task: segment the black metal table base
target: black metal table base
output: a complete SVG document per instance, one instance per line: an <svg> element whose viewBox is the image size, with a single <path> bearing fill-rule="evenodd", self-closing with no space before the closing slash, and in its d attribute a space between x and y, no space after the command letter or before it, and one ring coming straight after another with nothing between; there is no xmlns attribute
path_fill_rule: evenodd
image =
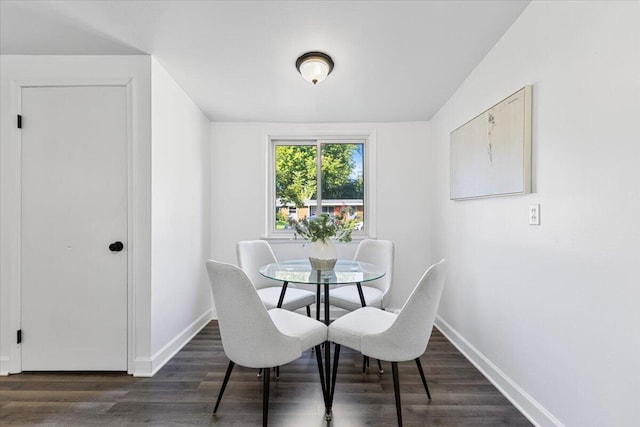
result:
<svg viewBox="0 0 640 427"><path fill-rule="evenodd" d="M316 357L320 372L320 377L325 407L325 419L329 422L332 418L332 406L335 388L335 380L337 373L337 364L340 350L340 346L336 344L334 365L332 373L331 366L331 343L327 341L323 344L324 350L324 376L322 370L322 356L320 353L320 346L315 347ZM320 320L321 289L320 284L322 284L325 298L324 305L324 322L327 327L330 323L329 279L321 280L322 271L317 271L317 277L316 312L316 320ZM356 283L360 300L362 307L366 307L366 303L360 281ZM277 307L281 308L288 284L288 282L284 281ZM383 372L379 361L378 361L380 372Z"/></svg>

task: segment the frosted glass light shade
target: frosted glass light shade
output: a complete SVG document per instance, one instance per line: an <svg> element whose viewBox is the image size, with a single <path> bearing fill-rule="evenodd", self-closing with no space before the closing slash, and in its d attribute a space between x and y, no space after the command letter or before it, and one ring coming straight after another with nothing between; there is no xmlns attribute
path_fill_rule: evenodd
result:
<svg viewBox="0 0 640 427"><path fill-rule="evenodd" d="M296 62L296 67L304 79L315 85L316 84L324 80L331 72L334 66L332 59L327 55L321 52L308 52L298 58Z"/></svg>

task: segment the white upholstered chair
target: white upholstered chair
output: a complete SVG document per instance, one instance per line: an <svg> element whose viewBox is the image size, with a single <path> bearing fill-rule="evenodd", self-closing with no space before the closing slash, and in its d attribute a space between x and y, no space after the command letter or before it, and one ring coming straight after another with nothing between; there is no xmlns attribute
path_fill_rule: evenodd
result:
<svg viewBox="0 0 640 427"><path fill-rule="evenodd" d="M381 278L374 281L362 283L361 286L366 304L366 306L380 308L384 309L388 306L390 297L389 292L391 285L393 276L394 254L394 245L392 241L388 240L382 240L364 239L359 244L354 257L354 261L359 261L373 264L382 267L385 271L385 275ZM356 310L362 306L358 291L357 286L354 284L336 288L330 290L330 304L344 309L350 311Z"/></svg>
<svg viewBox="0 0 640 427"><path fill-rule="evenodd" d="M250 280L243 270L233 265L209 260L206 264L212 288L222 342L225 354L230 360L216 403L213 413L216 413L232 370L235 364L251 368L264 368L266 373L263 377L263 426L267 426L270 374L270 368L286 364L300 357L303 352L314 347L326 404L328 396L325 389L320 346L327 339L327 327L321 322L287 310L276 308L267 311Z"/></svg>
<svg viewBox="0 0 640 427"><path fill-rule="evenodd" d="M260 298L263 302L267 309L276 308L284 285L263 276L259 272L259 268L264 265L276 262L277 260L269 243L263 240L239 241L236 246L236 252L238 264L245 272L255 287ZM315 303L316 299L315 293L307 290L297 288L293 285L287 285L281 308L293 311L306 306L307 314L310 317L310 306Z"/></svg>
<svg viewBox="0 0 640 427"><path fill-rule="evenodd" d="M391 362L398 424L402 425L398 367L398 362L415 360L428 397L431 398L420 360L420 356L425 352L433 327L445 279L445 261L444 259L429 268L419 281L399 313L396 314L370 307L364 307L340 317L329 325L328 339L336 344L334 356L333 379L329 401L333 399L340 348L343 345L361 352L363 355Z"/></svg>
<svg viewBox="0 0 640 427"><path fill-rule="evenodd" d="M390 298L389 291L392 283L394 263L394 245L392 241L388 240L363 239L359 244L354 257L354 261L360 261L376 265L382 267L385 271L385 275L381 278L374 281L362 283L361 287L366 306L379 308L384 310L388 306ZM330 304L344 309L349 311L353 311L362 307L357 285L353 284L340 287L330 290ZM365 373L369 363L369 359L365 356L363 359L363 365L362 372ZM379 373L384 373L380 362L378 359L378 367Z"/></svg>

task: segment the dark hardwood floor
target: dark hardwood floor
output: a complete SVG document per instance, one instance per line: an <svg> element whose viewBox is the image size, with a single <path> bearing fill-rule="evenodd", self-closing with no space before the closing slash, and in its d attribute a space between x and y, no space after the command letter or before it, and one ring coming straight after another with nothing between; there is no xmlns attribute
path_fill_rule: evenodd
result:
<svg viewBox="0 0 640 427"><path fill-rule="evenodd" d="M256 370L236 366L217 414L211 414L228 362L224 354L216 321L212 321L161 370L152 378L137 378L117 373L26 373L0 378L0 425L77 426L134 426L141 425L164 426L214 425L219 426L256 426L262 423L262 382L256 375ZM273 426L390 426L397 425L390 364L383 364L386 373L379 375L373 362L367 376L361 373L362 357L346 347L341 351L332 422L325 422L323 399L314 355L308 351L299 359L281 368L280 380L271 380L269 424ZM433 400L428 401L414 362L400 363L400 378L404 426L518 426L531 425L497 389L474 368L440 332L434 329L428 349L421 358L429 384Z"/></svg>

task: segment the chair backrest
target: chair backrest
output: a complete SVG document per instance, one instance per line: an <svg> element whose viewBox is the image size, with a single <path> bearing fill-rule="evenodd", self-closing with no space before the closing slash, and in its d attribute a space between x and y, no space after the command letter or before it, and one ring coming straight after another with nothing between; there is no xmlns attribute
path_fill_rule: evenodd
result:
<svg viewBox="0 0 640 427"><path fill-rule="evenodd" d="M210 260L206 264L211 284L224 351L229 359L242 366L253 368L261 368L277 366L287 363L301 355L301 347L300 339L282 334L273 322L250 280L243 270L233 265Z"/></svg>
<svg viewBox="0 0 640 427"><path fill-rule="evenodd" d="M259 272L259 268L264 265L277 262L274 252L268 242L263 240L252 240L250 241L241 241L236 244L236 252L238 264L245 272L249 277L256 289L275 286L280 286L281 284L263 276Z"/></svg>
<svg viewBox="0 0 640 427"><path fill-rule="evenodd" d="M446 262L444 258L441 261L431 266L423 275L405 303L393 324L386 330L379 334L363 336L362 353L366 355L374 354L378 359L390 361L403 361L415 359L425 352L432 330L443 289L446 273Z"/></svg>
<svg viewBox="0 0 640 427"><path fill-rule="evenodd" d="M354 256L354 260L374 264L383 267L386 272L383 277L374 281L365 283L364 285L378 288L383 294L382 308L388 307L390 296L389 290L391 286L393 278L394 256L394 245L392 241L388 240L363 239L360 243L357 248L356 252Z"/></svg>

